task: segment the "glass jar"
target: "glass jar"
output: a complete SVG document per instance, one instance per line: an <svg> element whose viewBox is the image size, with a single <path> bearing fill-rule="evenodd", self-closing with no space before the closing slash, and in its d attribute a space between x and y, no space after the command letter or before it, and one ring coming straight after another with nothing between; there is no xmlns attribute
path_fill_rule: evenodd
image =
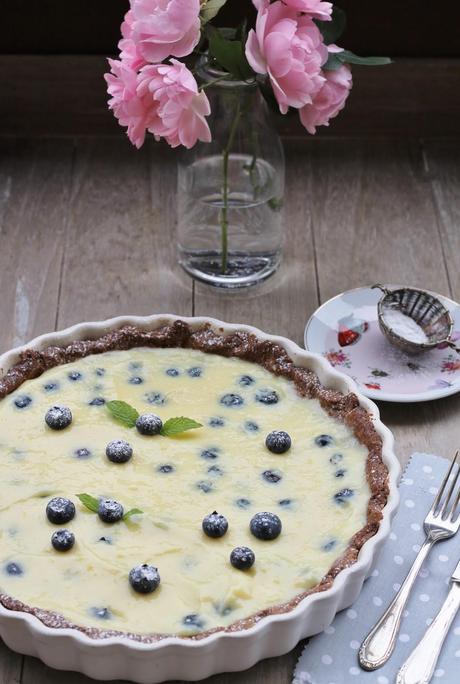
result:
<svg viewBox="0 0 460 684"><path fill-rule="evenodd" d="M233 80L226 74L212 68L203 59L198 67L198 78L205 88L211 104L211 115L208 119L212 135L212 143L198 143L193 149L184 151L179 163L178 182L178 238L179 262L183 269L195 279L223 288L239 288L259 283L272 275L280 264L283 233L282 217L285 171L284 153L281 141L274 126L266 103L256 82L242 82Z"/></svg>

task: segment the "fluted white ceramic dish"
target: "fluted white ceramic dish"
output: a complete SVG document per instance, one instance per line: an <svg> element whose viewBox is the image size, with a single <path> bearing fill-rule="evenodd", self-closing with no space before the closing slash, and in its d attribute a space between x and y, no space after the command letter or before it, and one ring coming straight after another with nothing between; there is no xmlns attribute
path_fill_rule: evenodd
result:
<svg viewBox="0 0 460 684"><path fill-rule="evenodd" d="M389 470L390 494L378 532L363 545L356 563L339 573L330 589L309 596L290 612L263 618L252 628L232 633L219 632L198 641L172 637L148 645L121 636L105 639L93 639L74 629L55 629L47 627L36 617L23 612L9 610L0 605L0 636L9 647L18 652L37 657L51 667L78 671L100 680L125 679L144 684L154 684L172 679L195 681L219 672L245 670L264 658L281 655L291 650L301 639L323 631L331 622L338 611L350 606L358 597L364 581L374 569L379 551L390 532L390 525L399 500L397 484L400 468L395 454L392 433L380 422L378 409L374 403L357 392L356 386L351 379L335 370L320 356L303 350L286 338L268 335L252 326L229 324L211 318L199 317L189 318L170 315L156 315L148 317L120 317L100 322L79 324L62 331L40 336L22 347L11 350L0 357L0 376L16 363L22 350L28 348L40 350L52 345L63 346L73 341L98 337L129 324L151 331L180 318L196 329L207 323L220 332L226 334L238 331L245 331L282 346L297 365L309 368L315 372L324 386L346 393L355 391L361 404L372 416L375 427L383 442L383 458Z"/></svg>

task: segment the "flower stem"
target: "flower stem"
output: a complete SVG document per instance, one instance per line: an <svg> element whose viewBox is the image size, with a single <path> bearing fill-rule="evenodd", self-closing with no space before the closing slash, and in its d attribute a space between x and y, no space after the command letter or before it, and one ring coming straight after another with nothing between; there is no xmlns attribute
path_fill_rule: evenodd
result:
<svg viewBox="0 0 460 684"><path fill-rule="evenodd" d="M220 214L221 236L221 269L222 275L226 273L228 265L228 229L229 187L228 177L229 167L229 160L231 149L233 145L241 114L241 106L239 98L238 100L228 139L227 144L222 153L222 170L223 180L222 197L223 205Z"/></svg>

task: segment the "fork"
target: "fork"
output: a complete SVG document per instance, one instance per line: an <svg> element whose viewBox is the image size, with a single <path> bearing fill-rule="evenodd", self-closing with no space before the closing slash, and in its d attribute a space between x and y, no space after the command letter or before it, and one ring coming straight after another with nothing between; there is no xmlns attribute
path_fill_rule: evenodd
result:
<svg viewBox="0 0 460 684"><path fill-rule="evenodd" d="M359 663L363 669L373 671L383 666L389 659L394 649L404 610L412 588L419 572L425 560L435 543L451 537L456 534L460 526L460 515L454 516L460 501L460 488L457 484L460 473L460 467L455 468L459 453L457 451L430 510L425 518L424 527L426 538L414 562L401 587L394 599L380 619L362 643L358 655ZM450 476L455 473L450 482Z"/></svg>

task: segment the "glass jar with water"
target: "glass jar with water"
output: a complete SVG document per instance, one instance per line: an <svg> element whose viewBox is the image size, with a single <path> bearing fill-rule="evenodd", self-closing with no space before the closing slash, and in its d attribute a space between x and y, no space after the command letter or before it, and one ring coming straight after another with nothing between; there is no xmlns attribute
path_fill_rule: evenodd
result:
<svg viewBox="0 0 460 684"><path fill-rule="evenodd" d="M178 231L179 261L183 269L195 279L222 288L238 288L256 284L270 277L280 264L283 233L282 216L285 168L283 148L276 130L270 119L270 113L257 83L231 80L227 75L210 67L204 59L198 66L198 77L205 88L211 104L212 113L208 120L212 135L212 143L199 143L192 149L184 153L179 163L178 184Z"/></svg>

